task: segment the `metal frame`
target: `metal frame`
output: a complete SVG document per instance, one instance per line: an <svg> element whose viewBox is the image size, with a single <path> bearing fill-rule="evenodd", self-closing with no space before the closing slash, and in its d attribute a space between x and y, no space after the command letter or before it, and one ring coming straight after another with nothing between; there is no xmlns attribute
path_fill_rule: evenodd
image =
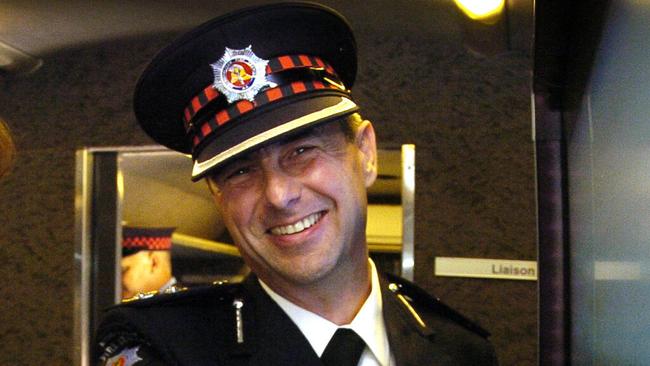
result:
<svg viewBox="0 0 650 366"><path fill-rule="evenodd" d="M87 149L76 151L75 196L75 242L74 267L76 280L74 300L74 353L74 364L84 366L89 365L90 315L90 285L91 281L90 234L90 226L91 198L92 156Z"/></svg>
<svg viewBox="0 0 650 366"><path fill-rule="evenodd" d="M401 275L412 282L414 279L414 205L415 197L415 145L411 144L406 144L401 147L402 165L402 187L401 191L402 221L402 258Z"/></svg>
<svg viewBox="0 0 650 366"><path fill-rule="evenodd" d="M75 240L74 267L75 273L74 316L73 344L74 366L91 366L90 353L90 342L93 326L98 310L97 298L98 292L104 286L97 286L97 272L92 264L97 262L98 251L102 245L92 245L98 238L97 211L96 193L104 187L101 183L111 185L111 182L106 182L106 177L102 180L95 171L98 160L102 160L98 154L114 154L115 156L121 152L146 151L160 150L160 146L146 146L142 147L115 147L85 148L76 152L75 193ZM101 220L114 223L114 232L107 228L105 234L118 240L121 233L119 229L121 201L115 198L114 202L108 202L109 206L114 204L117 210ZM117 261L113 261L112 269L113 275L110 282L118 281L119 265ZM119 295L115 286L112 286L114 299L118 299ZM119 198L121 193L116 180L114 188ZM116 258L120 252L116 248L111 257ZM117 165L117 158L108 158L114 160Z"/></svg>

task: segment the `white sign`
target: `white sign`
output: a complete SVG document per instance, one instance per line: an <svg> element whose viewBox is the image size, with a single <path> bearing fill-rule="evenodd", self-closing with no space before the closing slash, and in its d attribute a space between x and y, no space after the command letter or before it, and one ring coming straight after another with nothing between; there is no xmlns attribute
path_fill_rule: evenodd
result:
<svg viewBox="0 0 650 366"><path fill-rule="evenodd" d="M435 257L435 276L461 277L482 278L522 280L537 280L537 261L531 261L494 259L465 258L449 257Z"/></svg>

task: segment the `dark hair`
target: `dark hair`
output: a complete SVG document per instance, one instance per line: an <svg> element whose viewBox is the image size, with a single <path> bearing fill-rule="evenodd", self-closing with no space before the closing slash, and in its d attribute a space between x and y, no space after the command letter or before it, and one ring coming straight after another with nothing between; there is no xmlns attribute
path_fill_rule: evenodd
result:
<svg viewBox="0 0 650 366"><path fill-rule="evenodd" d="M349 142L353 142L355 138L356 132L359 126L363 121L363 119L358 112L344 117L339 118L336 122L338 122L341 130Z"/></svg>

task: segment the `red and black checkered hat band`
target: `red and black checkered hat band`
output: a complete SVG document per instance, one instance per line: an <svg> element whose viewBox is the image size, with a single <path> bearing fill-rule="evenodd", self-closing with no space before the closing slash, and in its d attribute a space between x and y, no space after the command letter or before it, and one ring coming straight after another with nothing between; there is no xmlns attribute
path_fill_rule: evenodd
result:
<svg viewBox="0 0 650 366"><path fill-rule="evenodd" d="M123 227L122 238L122 247L123 255L129 255L141 250L170 250L172 246L172 234L175 229L173 228L161 228L139 227Z"/></svg>
<svg viewBox="0 0 650 366"><path fill-rule="evenodd" d="M143 237L138 236L123 240L123 247L130 249L138 248L150 250L169 250L171 247L171 237Z"/></svg>
<svg viewBox="0 0 650 366"><path fill-rule="evenodd" d="M257 95L253 102L246 100L241 100L218 112L211 118L205 121L194 131L193 144L195 148L221 127L234 119L266 104L277 101L295 95L317 90L326 90L328 89L342 91L341 85L316 80L310 81L294 81L289 84L269 89Z"/></svg>
<svg viewBox="0 0 650 366"><path fill-rule="evenodd" d="M266 68L266 75L271 75L289 70L298 69L307 69L323 71L326 74L338 80L338 77L332 67L318 57L306 55L288 55L270 59ZM206 106L218 98L221 95L212 84L204 88L199 94L192 98L186 108L184 109L183 118L187 130L193 118Z"/></svg>

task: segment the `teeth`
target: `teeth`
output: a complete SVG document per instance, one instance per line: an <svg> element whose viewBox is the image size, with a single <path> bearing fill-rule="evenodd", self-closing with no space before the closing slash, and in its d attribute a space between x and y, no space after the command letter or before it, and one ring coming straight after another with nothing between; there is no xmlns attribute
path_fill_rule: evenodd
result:
<svg viewBox="0 0 650 366"><path fill-rule="evenodd" d="M310 227L316 223L320 219L322 215L321 213L316 213L310 215L307 217L290 225L278 226L271 229L271 233L275 235L286 235L291 234L298 233Z"/></svg>

